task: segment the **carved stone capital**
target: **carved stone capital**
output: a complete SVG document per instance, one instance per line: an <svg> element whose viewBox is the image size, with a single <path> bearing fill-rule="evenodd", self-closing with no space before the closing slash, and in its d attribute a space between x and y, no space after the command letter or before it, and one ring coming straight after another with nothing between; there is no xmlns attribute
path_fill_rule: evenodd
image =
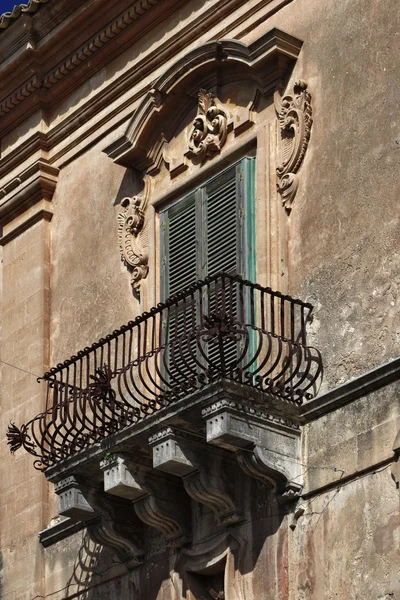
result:
<svg viewBox="0 0 400 600"><path fill-rule="evenodd" d="M142 246L142 236L144 232L145 215L146 201L144 196L138 195L131 198L124 198L121 203L122 210L118 215L118 236L121 259L127 268L131 275L131 283L134 294L139 294L142 280L147 277L148 271L148 250Z"/></svg>
<svg viewBox="0 0 400 600"><path fill-rule="evenodd" d="M294 84L293 95L285 95L282 99L275 95L276 108L280 129L282 162L277 168L277 188L282 197L282 203L286 210L290 212L298 187L298 178L297 173L303 161L309 143L312 121L311 96L304 81L300 80Z"/></svg>
<svg viewBox="0 0 400 600"><path fill-rule="evenodd" d="M196 158L198 161L202 162L220 152L226 141L228 132L229 112L213 94L201 88L198 94L198 108L196 117L193 121L189 137L187 156L192 159Z"/></svg>

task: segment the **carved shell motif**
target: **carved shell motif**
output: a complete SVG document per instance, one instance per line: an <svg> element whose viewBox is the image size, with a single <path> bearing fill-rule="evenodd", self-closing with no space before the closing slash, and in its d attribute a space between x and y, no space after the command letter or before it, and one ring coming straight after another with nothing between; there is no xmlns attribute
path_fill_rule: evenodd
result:
<svg viewBox="0 0 400 600"><path fill-rule="evenodd" d="M216 153L218 153L226 142L229 116L228 112L214 95L200 88L198 96L198 113L193 121L188 143L189 149L188 155L196 158L201 161L211 157Z"/></svg>
<svg viewBox="0 0 400 600"><path fill-rule="evenodd" d="M293 95L287 95L276 102L276 109L280 126L281 140L282 161L276 170L278 179L277 188L282 197L282 204L289 213L298 188L298 178L297 173L302 163L309 142L312 122L311 96L304 81L300 80L293 86Z"/></svg>
<svg viewBox="0 0 400 600"><path fill-rule="evenodd" d="M121 203L124 210L118 215L118 234L121 259L131 273L131 283L133 290L137 296L140 292L140 288L141 280L147 276L148 272L148 250L143 247L140 238L145 236L143 201L143 196L134 196L131 198L124 198Z"/></svg>

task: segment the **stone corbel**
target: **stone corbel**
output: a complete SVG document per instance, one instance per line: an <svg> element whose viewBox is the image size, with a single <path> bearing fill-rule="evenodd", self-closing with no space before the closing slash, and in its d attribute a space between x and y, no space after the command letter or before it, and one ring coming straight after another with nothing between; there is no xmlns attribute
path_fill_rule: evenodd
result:
<svg viewBox="0 0 400 600"><path fill-rule="evenodd" d="M136 532L138 528L132 516L131 504L125 501L121 501L115 497L111 500L99 493L92 493L90 496L90 502L97 511L100 516L100 518L88 524L88 532L90 536L94 541L112 549L119 560L125 564L128 569L132 569L142 564L144 557L143 545Z"/></svg>
<svg viewBox="0 0 400 600"><path fill-rule="evenodd" d="M228 491L221 475L214 466L212 456L205 454L193 440L187 435L168 427L154 435L148 440L153 449L153 465L156 469L182 476L185 489L189 496L196 501L209 507L215 514L219 523L223 525L230 525L241 521L244 515Z"/></svg>
<svg viewBox="0 0 400 600"><path fill-rule="evenodd" d="M70 476L54 484L59 500L59 514L68 517L74 521L87 522L87 527L89 534L94 541L112 549L120 560L126 564L128 568L134 568L143 562L143 552L141 545L133 531L138 528L131 523L132 519L127 503L115 498L111 501L100 491L83 484L74 476Z"/></svg>
<svg viewBox="0 0 400 600"><path fill-rule="evenodd" d="M148 273L148 259L147 234L146 211L149 193L148 188L148 183L146 180L145 187L145 192L136 196L124 198L121 202L122 211L118 215L118 237L121 259L127 268L131 275L131 283L132 289L135 295L139 295L142 280L146 278Z"/></svg>
<svg viewBox="0 0 400 600"><path fill-rule="evenodd" d="M293 86L293 95L286 95L282 98L276 93L275 98L275 103L280 129L282 162L277 168L277 188L282 198L282 203L288 213L290 212L298 187L298 172L303 161L309 143L312 121L311 96L304 81L300 80Z"/></svg>
<svg viewBox="0 0 400 600"><path fill-rule="evenodd" d="M208 442L235 452L239 465L246 474L264 483L275 490L280 501L287 501L296 498L302 489L302 472L300 463L298 459L299 451L299 427L297 423L281 416L269 413L244 402L238 402L233 400L223 399L211 404L201 411L206 422L206 437Z"/></svg>
<svg viewBox="0 0 400 600"><path fill-rule="evenodd" d="M185 517L185 508L182 504L182 499L178 493L174 493L170 483L160 474L156 476L152 475L148 469L131 461L122 455L115 455L101 463L101 467L104 472L104 488L107 493L130 499L134 502L134 507L136 514L140 520L148 525L157 529L165 536L166 542L169 547L180 547L189 541L189 533L185 523L189 522Z"/></svg>

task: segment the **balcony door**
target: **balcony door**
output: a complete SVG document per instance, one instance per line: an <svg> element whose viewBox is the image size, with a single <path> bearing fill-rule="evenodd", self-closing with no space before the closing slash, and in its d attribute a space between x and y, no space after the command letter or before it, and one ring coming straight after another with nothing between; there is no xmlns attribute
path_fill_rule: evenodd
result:
<svg viewBox="0 0 400 600"><path fill-rule="evenodd" d="M189 194L161 212L161 287L162 301L172 297L197 281L221 272L239 276L255 281L255 159L246 157L217 175ZM168 369L172 377L179 381L183 378L195 375L199 368L220 364L222 359L224 365L234 364L238 349L237 342L227 337L222 348L205 337L200 340L195 335L204 324L204 317L218 318L228 306L230 314L242 321L246 315L238 313L238 286L226 280L222 294L220 279L206 287L200 302L198 294L194 303L189 300L179 302L171 310L169 320L166 324L165 340L168 346Z"/></svg>

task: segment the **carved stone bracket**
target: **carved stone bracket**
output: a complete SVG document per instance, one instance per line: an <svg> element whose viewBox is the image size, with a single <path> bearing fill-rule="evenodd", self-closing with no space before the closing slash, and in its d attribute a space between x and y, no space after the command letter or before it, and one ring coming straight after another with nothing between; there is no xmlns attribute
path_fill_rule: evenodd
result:
<svg viewBox="0 0 400 600"><path fill-rule="evenodd" d="M212 403L201 412L206 421L207 442L235 451L239 465L246 474L259 480L275 490L283 501L293 500L302 488L302 469L298 458L299 452L299 427L297 423L279 415L269 414L246 403L226 399Z"/></svg>
<svg viewBox="0 0 400 600"><path fill-rule="evenodd" d="M184 487L189 496L196 501L209 507L214 513L221 524L229 525L243 520L243 514L231 496L215 462L212 455L204 449L200 448L201 444L197 443L191 437L169 427L152 436L149 441L153 448L153 464L155 468L179 475L183 478Z"/></svg>
<svg viewBox="0 0 400 600"><path fill-rule="evenodd" d="M192 159L195 158L202 162L219 152L227 140L229 115L228 111L213 94L201 88L198 94L198 109L196 117L193 121L188 143L189 150L186 155Z"/></svg>
<svg viewBox="0 0 400 600"><path fill-rule="evenodd" d="M157 529L165 536L167 545L171 547L179 547L188 542L189 538L187 528L183 525L185 513L179 494L174 492L162 474L154 474L141 465L137 465L122 455L115 455L100 464L104 474L104 488L107 493L129 499L134 502L134 509L139 519L148 525Z"/></svg>
<svg viewBox="0 0 400 600"><path fill-rule="evenodd" d="M301 165L309 143L312 121L311 96L304 81L300 80L293 86L293 95L286 95L281 99L277 94L275 98L276 108L280 127L282 156L282 161L276 170L278 179L277 188L282 197L282 203L286 210L290 212L298 187L298 177L297 173Z"/></svg>
<svg viewBox="0 0 400 600"><path fill-rule="evenodd" d="M124 198L121 203L123 210L118 215L118 236L121 258L131 275L131 285L134 292L137 296L140 292L141 281L148 276L148 250L142 246L142 238L145 231L145 210L147 202L143 195L138 195L131 198Z"/></svg>
<svg viewBox="0 0 400 600"><path fill-rule="evenodd" d="M108 498L103 494L92 492L89 496L89 500L101 517L97 520L89 523L88 528L89 535L94 541L112 549L118 558L130 569L137 567L143 562L144 554L142 543L137 534L138 527L130 504L125 501L121 501L116 498Z"/></svg>
<svg viewBox="0 0 400 600"><path fill-rule="evenodd" d="M74 476L70 476L55 484L55 490L59 498L59 514L70 518L75 521L89 521L87 526L89 534L94 541L112 549L120 560L126 564L128 568L134 568L143 562L143 550L135 532L137 528L132 522L132 511L127 503L118 498L108 499L101 491L83 484Z"/></svg>

